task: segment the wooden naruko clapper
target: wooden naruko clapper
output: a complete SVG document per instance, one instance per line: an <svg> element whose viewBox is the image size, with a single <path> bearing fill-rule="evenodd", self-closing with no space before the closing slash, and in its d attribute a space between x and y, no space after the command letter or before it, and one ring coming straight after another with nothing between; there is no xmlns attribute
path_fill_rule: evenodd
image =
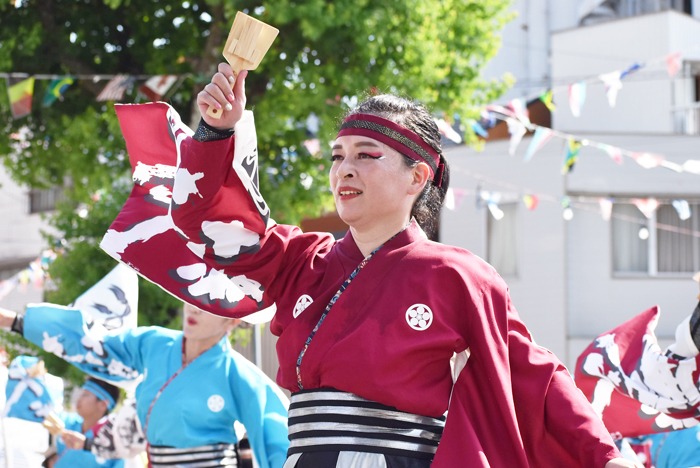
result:
<svg viewBox="0 0 700 468"><path fill-rule="evenodd" d="M279 32L276 28L251 17L239 11L236 15L223 51L223 56L231 66L236 79L241 70L253 70L257 68ZM210 106L207 111L208 115L216 119L220 118L223 110Z"/></svg>

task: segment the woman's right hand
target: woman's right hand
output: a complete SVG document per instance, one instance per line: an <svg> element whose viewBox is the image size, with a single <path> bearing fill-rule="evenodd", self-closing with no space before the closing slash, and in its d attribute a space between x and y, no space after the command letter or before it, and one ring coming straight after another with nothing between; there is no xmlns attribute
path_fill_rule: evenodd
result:
<svg viewBox="0 0 700 468"><path fill-rule="evenodd" d="M82 450L85 444L86 438L84 435L75 431L65 430L61 433L61 437L65 445L70 449L78 450Z"/></svg>
<svg viewBox="0 0 700 468"><path fill-rule="evenodd" d="M231 82L233 82L234 76L231 67L228 63L220 63L218 67L218 72L213 77L210 83L205 86L204 90L197 95L197 103L204 122L216 129L225 130L231 129L241 118L246 105L245 87L245 79L247 75L247 70L241 71L235 80L233 90L231 90ZM207 115L207 111L210 106L223 110L219 120Z"/></svg>
<svg viewBox="0 0 700 468"><path fill-rule="evenodd" d="M15 319L18 314L12 311L0 307L0 327L9 329L12 325Z"/></svg>

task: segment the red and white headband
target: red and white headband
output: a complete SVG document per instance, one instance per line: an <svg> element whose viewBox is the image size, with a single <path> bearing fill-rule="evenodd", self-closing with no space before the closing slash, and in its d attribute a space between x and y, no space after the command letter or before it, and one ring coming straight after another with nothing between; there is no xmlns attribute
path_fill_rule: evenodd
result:
<svg viewBox="0 0 700 468"><path fill-rule="evenodd" d="M414 132L387 119L369 114L352 114L346 118L337 136L353 135L364 136L381 142L412 159L425 162L429 166L433 185L440 187L445 164L440 163L440 156L437 151Z"/></svg>

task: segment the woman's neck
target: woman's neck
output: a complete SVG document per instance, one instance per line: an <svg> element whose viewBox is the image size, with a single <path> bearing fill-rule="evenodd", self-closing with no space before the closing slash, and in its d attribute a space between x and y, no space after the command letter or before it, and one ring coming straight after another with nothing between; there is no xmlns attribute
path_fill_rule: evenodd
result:
<svg viewBox="0 0 700 468"><path fill-rule="evenodd" d="M189 364L199 356L210 349L220 341L223 336L224 335L210 337L205 339L189 339L183 338L185 345L184 360L183 365Z"/></svg>
<svg viewBox="0 0 700 468"><path fill-rule="evenodd" d="M389 220L364 229L352 226L350 228L354 241L365 258L371 253L406 227L410 219L409 217L399 219Z"/></svg>

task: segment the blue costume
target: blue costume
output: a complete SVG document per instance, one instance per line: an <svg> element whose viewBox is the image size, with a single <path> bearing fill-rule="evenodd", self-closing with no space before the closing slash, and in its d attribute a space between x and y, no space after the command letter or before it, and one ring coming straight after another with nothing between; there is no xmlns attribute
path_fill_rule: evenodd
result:
<svg viewBox="0 0 700 468"><path fill-rule="evenodd" d="M144 327L118 332L96 332L88 316L79 310L47 304L29 305L24 320L24 336L32 342L72 363L88 374L115 383L144 376L136 390L137 412L149 444L149 456L154 467L176 459L191 460L193 452L179 449L197 448L198 454L203 448L212 453L212 458L220 457L219 466L233 465L232 445L238 441L232 423L239 420L246 428L255 457L261 468L281 468L286 460L288 446L286 398L275 384L255 366L231 348L226 335L216 344L183 368L183 333L158 327Z"/></svg>
<svg viewBox="0 0 700 468"><path fill-rule="evenodd" d="M36 357L21 355L12 360L8 370L8 380L5 391L6 395L6 404L2 413L2 417L13 417L34 422L41 423L51 411L61 411L63 399L63 381L58 377L44 373L35 377L31 377L28 372L31 367L38 365L40 359Z"/></svg>
<svg viewBox="0 0 700 468"><path fill-rule="evenodd" d="M57 453L58 459L53 468L72 468L76 467L85 468L122 468L125 464L123 460L105 460L98 458L89 451L81 450L68 449L60 436L57 439ZM68 413L64 412L59 415L60 419L64 422L66 429L84 434L88 439L92 439L94 436L92 429L89 429L85 432L82 431L83 418L75 413Z"/></svg>
<svg viewBox="0 0 700 468"><path fill-rule="evenodd" d="M687 429L655 434L639 438L643 441L652 441L652 446L650 451L652 463L655 468L684 468L700 466L700 425Z"/></svg>

